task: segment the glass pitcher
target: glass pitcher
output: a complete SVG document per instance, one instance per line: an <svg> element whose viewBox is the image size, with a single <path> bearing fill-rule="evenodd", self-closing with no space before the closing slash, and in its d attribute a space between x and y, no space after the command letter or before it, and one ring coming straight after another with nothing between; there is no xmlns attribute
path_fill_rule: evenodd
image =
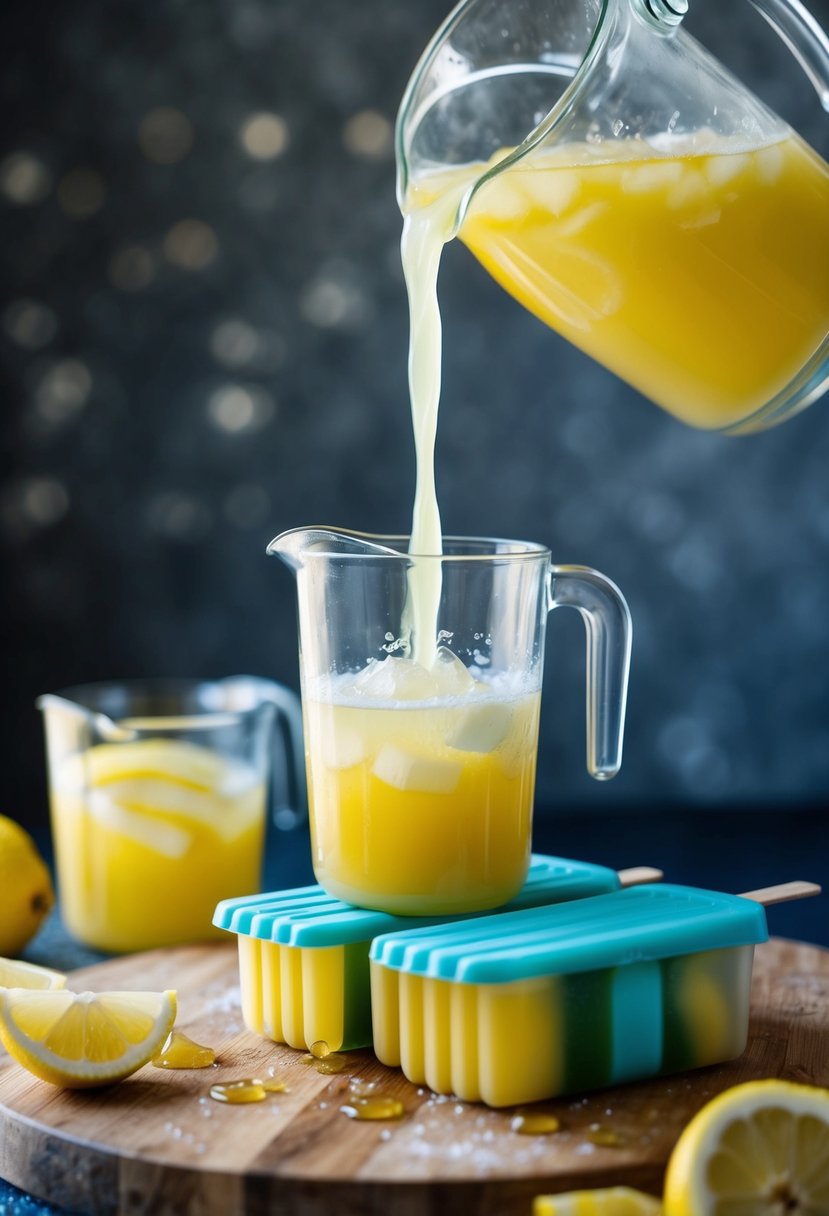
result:
<svg viewBox="0 0 829 1216"><path fill-rule="evenodd" d="M311 528L282 533L268 547L296 573L299 613L300 659L313 864L317 880L332 895L356 905L407 915L449 914L485 910L503 904L519 891L528 870L546 621L550 609L567 605L579 609L587 630L587 768L597 780L612 777L620 766L631 638L630 614L619 590L602 574L581 566L554 566L544 545L508 540L445 538L442 556L412 556L407 537L370 537ZM407 610L413 568L440 585L434 647L426 657L413 650Z"/></svg>
<svg viewBox="0 0 829 1216"><path fill-rule="evenodd" d="M829 385L829 166L680 26L687 0L463 0L439 29L416 68L401 104L396 133L399 202L410 218L442 204L445 240L457 234L499 283L534 314L676 417L694 426L738 433L769 427L813 402ZM829 110L829 39L797 0L753 0L801 62Z"/></svg>
<svg viewBox="0 0 829 1216"><path fill-rule="evenodd" d="M61 913L69 930L85 943L109 952L133 951L222 936L211 924L216 902L228 896L249 894L259 889L269 792L277 826L291 827L305 808L300 700L289 689L261 677L235 676L216 681L148 680L78 686L38 698L46 735L52 829Z"/></svg>

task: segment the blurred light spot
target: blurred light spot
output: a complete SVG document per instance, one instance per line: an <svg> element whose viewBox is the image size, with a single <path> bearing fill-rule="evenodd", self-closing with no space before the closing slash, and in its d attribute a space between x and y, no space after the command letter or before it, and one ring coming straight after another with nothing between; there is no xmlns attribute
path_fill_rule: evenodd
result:
<svg viewBox="0 0 829 1216"><path fill-rule="evenodd" d="M8 488L3 498L0 514L5 532L12 540L23 541L36 529L48 527L56 523L65 516L69 506L69 495L61 482L51 477L31 477L20 481Z"/></svg>
<svg viewBox="0 0 829 1216"><path fill-rule="evenodd" d="M155 258L148 250L140 246L126 246L114 253L109 263L108 272L110 280L114 286L123 291L138 291L147 287L154 279L156 272Z"/></svg>
<svg viewBox="0 0 829 1216"><path fill-rule="evenodd" d="M732 776L731 763L726 752L712 741L705 725L691 717L677 716L669 721L659 734L659 748L665 758L678 773L685 786L701 797L712 799L722 796L727 790Z"/></svg>
<svg viewBox="0 0 829 1216"><path fill-rule="evenodd" d="M37 350L48 344L54 337L58 329L57 317L51 309L31 299L21 299L11 303L4 311L2 317L2 328L7 337L21 347L28 350Z"/></svg>
<svg viewBox="0 0 829 1216"><path fill-rule="evenodd" d="M259 337L257 331L249 324L242 319L232 318L218 323L211 332L209 343L211 353L217 362L229 367L241 367L250 363L255 357L259 348Z"/></svg>
<svg viewBox="0 0 829 1216"><path fill-rule="evenodd" d="M199 270L204 268L214 260L218 251L218 242L215 232L208 224L196 219L185 219L174 225L165 236L163 244L164 253L169 262L184 270Z"/></svg>
<svg viewBox="0 0 829 1216"><path fill-rule="evenodd" d="M147 112L141 120L138 130L138 143L146 159L158 164L169 165L180 162L190 151L193 141L193 127L186 115L176 108L170 107L158 107Z"/></svg>
<svg viewBox="0 0 829 1216"><path fill-rule="evenodd" d="M275 411L275 404L271 395L258 386L244 386L236 384L227 384L216 389L210 395L207 406L208 417L215 428L230 434L237 434L261 429L271 420Z"/></svg>
<svg viewBox="0 0 829 1216"><path fill-rule="evenodd" d="M0 192L11 202L21 206L38 204L48 195L52 185L51 173L43 162L31 153L19 151L8 155L0 164Z"/></svg>
<svg viewBox="0 0 829 1216"><path fill-rule="evenodd" d="M590 409L583 409L570 417L563 426L562 437L565 449L578 456L592 456L602 451L606 446L606 437L604 433L602 421Z"/></svg>
<svg viewBox="0 0 829 1216"><path fill-rule="evenodd" d="M239 135L241 143L248 155L258 160L271 160L283 154L290 144L290 133L286 121L278 114L265 112L248 115L240 128Z"/></svg>
<svg viewBox="0 0 829 1216"><path fill-rule="evenodd" d="M685 524L685 513L676 500L666 494L655 491L644 491L633 498L630 510L631 519L634 526L641 534L651 541L664 543L672 540L682 532Z"/></svg>
<svg viewBox="0 0 829 1216"><path fill-rule="evenodd" d="M303 816L300 812L290 807L282 807L275 810L273 817L274 824L278 831L290 831L295 829L300 823Z"/></svg>
<svg viewBox="0 0 829 1216"><path fill-rule="evenodd" d="M240 528L246 529L261 526L266 520L271 508L270 497L263 486L251 483L238 485L226 497L224 503L224 513L229 522Z"/></svg>
<svg viewBox="0 0 829 1216"><path fill-rule="evenodd" d="M34 390L34 398L37 411L41 417L52 423L62 423L81 411L86 404L92 388L92 376L87 366L79 360L69 359L50 365L40 378Z"/></svg>
<svg viewBox="0 0 829 1216"><path fill-rule="evenodd" d="M393 127L385 116L373 109L366 109L352 116L346 123L343 129L343 142L347 150L355 155L371 159L378 159L390 156L393 145Z"/></svg>
<svg viewBox="0 0 829 1216"><path fill-rule="evenodd" d="M723 568L720 559L710 547L700 540L690 539L678 545L670 555L669 564L672 572L679 582L698 592L709 592L722 582Z"/></svg>
<svg viewBox="0 0 829 1216"><path fill-rule="evenodd" d="M343 264L337 264L327 268L305 286L300 295L299 306L301 315L312 324L321 328L339 328L349 330L359 330L369 323L372 311L370 299L353 269Z"/></svg>
<svg viewBox="0 0 829 1216"><path fill-rule="evenodd" d="M69 497L65 488L58 480L51 478L33 478L24 483L22 498L22 507L25 514L33 523L43 527L56 523L66 514L69 504Z"/></svg>
<svg viewBox="0 0 829 1216"><path fill-rule="evenodd" d="M147 521L151 530L162 534L172 539L190 542L198 541L209 532L212 522L211 512L206 503L192 495L182 491L169 491L155 495L150 501L147 508Z"/></svg>
<svg viewBox="0 0 829 1216"><path fill-rule="evenodd" d="M96 170L89 168L78 168L71 170L62 177L57 188L57 198L60 208L71 218L80 220L90 217L100 210L105 198L106 190L102 177Z"/></svg>

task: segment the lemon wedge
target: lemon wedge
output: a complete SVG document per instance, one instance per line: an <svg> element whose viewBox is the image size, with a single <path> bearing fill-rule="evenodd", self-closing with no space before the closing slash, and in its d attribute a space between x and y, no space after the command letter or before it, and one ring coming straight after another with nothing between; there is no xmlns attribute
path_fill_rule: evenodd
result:
<svg viewBox="0 0 829 1216"><path fill-rule="evenodd" d="M40 966L22 961L0 957L0 988L43 989L64 989L66 979L65 975L53 970Z"/></svg>
<svg viewBox="0 0 829 1216"><path fill-rule="evenodd" d="M662 1208L658 1200L651 1195L626 1187L613 1187L601 1189L576 1191L549 1196L539 1196L534 1199L533 1216L660 1216Z"/></svg>
<svg viewBox="0 0 829 1216"><path fill-rule="evenodd" d="M664 1208L666 1216L824 1216L829 1212L829 1090L776 1080L760 1080L731 1088L703 1107L683 1131L670 1159L665 1181Z"/></svg>
<svg viewBox="0 0 829 1216"><path fill-rule="evenodd" d="M0 1041L12 1057L35 1076L58 1086L76 1088L107 1084L123 1079L145 1064L157 1053L172 1027L176 1014L176 992L72 992L67 990L41 991L20 988L0 989Z"/></svg>

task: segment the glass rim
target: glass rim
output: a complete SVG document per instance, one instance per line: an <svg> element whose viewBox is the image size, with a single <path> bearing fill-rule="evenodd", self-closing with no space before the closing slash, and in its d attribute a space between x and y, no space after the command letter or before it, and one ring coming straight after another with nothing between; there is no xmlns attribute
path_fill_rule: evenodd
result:
<svg viewBox="0 0 829 1216"><path fill-rule="evenodd" d="M85 682L65 687L37 696L35 706L45 713L54 699L64 702L79 714L92 719L107 719L120 728L141 732L165 733L186 730L204 730L236 725L258 714L265 705L270 703L265 690L276 683L267 677L248 676L207 679L195 677L138 677ZM223 686L227 687L235 680L248 683L252 693L249 704L242 706L204 706L183 704L186 697L204 689L221 691ZM181 706L136 710L134 702L143 696L150 705L156 699L181 699ZM107 696L123 695L126 702L122 711L106 704Z"/></svg>
<svg viewBox="0 0 829 1216"><path fill-rule="evenodd" d="M356 539L390 548L400 546L400 552L351 552L322 546L322 542L302 554L302 563L319 558L330 560L364 562L368 560L380 562L408 561L449 563L478 562L553 560L549 546L539 542L488 536L464 536L449 534L442 536L443 545L468 547L460 551L422 554L409 551L410 534L401 533L371 533L322 525L314 525L286 530L271 541L267 548L279 555L273 546L282 537L316 531L328 532L341 535L345 539Z"/></svg>

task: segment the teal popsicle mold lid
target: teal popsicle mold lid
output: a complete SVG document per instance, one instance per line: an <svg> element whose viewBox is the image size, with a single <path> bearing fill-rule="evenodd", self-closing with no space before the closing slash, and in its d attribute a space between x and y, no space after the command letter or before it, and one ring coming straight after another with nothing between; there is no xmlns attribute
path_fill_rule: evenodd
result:
<svg viewBox="0 0 829 1216"><path fill-rule="evenodd" d="M354 907L330 896L318 885L221 901L214 912L213 925L234 933L284 945L305 948L321 948L367 941L380 935L462 920L487 914L470 914L452 917L406 917ZM556 900L574 900L617 889L620 883L616 872L605 867L543 855L533 855L524 888L503 908L513 910L530 908Z"/></svg>
<svg viewBox="0 0 829 1216"><path fill-rule="evenodd" d="M738 896L667 884L631 888L567 903L487 915L464 924L448 924L382 936L373 940L370 959L389 968L414 975L465 983L500 984L547 975L566 975L765 941L768 935L763 906Z"/></svg>

